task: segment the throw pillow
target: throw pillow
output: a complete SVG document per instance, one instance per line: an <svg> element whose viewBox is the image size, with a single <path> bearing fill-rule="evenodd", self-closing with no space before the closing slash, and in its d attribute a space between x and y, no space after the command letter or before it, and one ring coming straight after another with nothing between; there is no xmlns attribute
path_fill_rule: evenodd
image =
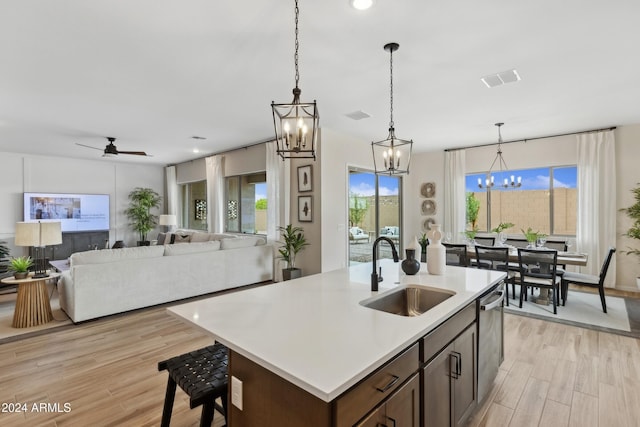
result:
<svg viewBox="0 0 640 427"><path fill-rule="evenodd" d="M201 242L206 242L210 240L211 240L211 236L210 233L195 233L191 235L190 243L194 243Z"/></svg>
<svg viewBox="0 0 640 427"><path fill-rule="evenodd" d="M181 243L189 243L192 236L187 234L183 235L176 233L175 235L174 233L175 239L176 240L171 242L176 244Z"/></svg>

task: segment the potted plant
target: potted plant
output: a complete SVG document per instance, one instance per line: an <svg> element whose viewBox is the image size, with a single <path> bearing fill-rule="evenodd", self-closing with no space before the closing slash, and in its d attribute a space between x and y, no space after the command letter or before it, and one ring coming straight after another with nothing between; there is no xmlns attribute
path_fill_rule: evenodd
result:
<svg viewBox="0 0 640 427"><path fill-rule="evenodd" d="M471 228L473 229L465 230L464 233L470 245L475 245L475 238L478 232L478 228L476 227Z"/></svg>
<svg viewBox="0 0 640 427"><path fill-rule="evenodd" d="M424 232L418 240L419 245L420 243L421 249L421 262L426 262L426 258L427 248L429 241L425 233Z"/></svg>
<svg viewBox="0 0 640 427"><path fill-rule="evenodd" d="M522 229L521 230L525 237L528 243L528 248L535 248L538 238L542 237L546 237L547 235L538 231L534 232L530 226L526 231Z"/></svg>
<svg viewBox="0 0 640 427"><path fill-rule="evenodd" d="M301 269L295 267L295 263L296 255L307 246L310 245L308 244L304 235L304 230L300 227L294 227L290 224L285 227L279 227L282 236L283 242L282 246L278 249L281 256L280 257L287 262L287 267L283 269L283 280L289 280L301 277L302 274Z"/></svg>
<svg viewBox="0 0 640 427"><path fill-rule="evenodd" d="M137 187L130 192L128 196L130 202L129 207L124 211L130 221L130 224L135 231L139 233L140 240L138 242L138 246L148 246L150 243L147 239L147 233L152 230L157 224L157 216L151 213L152 208L159 208L162 199L157 192L150 188L145 188Z"/></svg>
<svg viewBox="0 0 640 427"><path fill-rule="evenodd" d="M507 229L514 227L514 224L509 222L505 222L503 223L501 222L497 227L491 230L492 232L500 234L498 233L500 233Z"/></svg>
<svg viewBox="0 0 640 427"><path fill-rule="evenodd" d="M624 235L625 236L633 239L640 240L640 186L639 186L631 190L634 195L635 203L630 207L622 209L633 222L631 226ZM640 249L636 249L629 247L627 251L623 251L623 254L640 256ZM636 282L637 286L640 290L640 277L636 277Z"/></svg>
<svg viewBox="0 0 640 427"><path fill-rule="evenodd" d="M16 258L11 258L10 261L9 270L14 272L14 279L25 279L28 275L28 270L33 264L33 260L28 256L21 256Z"/></svg>

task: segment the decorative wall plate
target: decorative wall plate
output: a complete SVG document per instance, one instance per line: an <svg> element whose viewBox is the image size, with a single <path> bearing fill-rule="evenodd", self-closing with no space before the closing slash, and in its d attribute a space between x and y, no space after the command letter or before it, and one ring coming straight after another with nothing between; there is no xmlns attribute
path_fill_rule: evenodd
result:
<svg viewBox="0 0 640 427"><path fill-rule="evenodd" d="M424 220L422 226L423 232L427 232L431 230L431 225L434 224L435 224L435 219L430 217Z"/></svg>
<svg viewBox="0 0 640 427"><path fill-rule="evenodd" d="M424 200L421 205L421 211L422 215L434 215L436 212L436 205L435 201L428 199L429 200Z"/></svg>
<svg viewBox="0 0 640 427"><path fill-rule="evenodd" d="M420 190L421 196L427 198L431 198L435 197L435 192L436 190L435 183L432 182L422 183Z"/></svg>

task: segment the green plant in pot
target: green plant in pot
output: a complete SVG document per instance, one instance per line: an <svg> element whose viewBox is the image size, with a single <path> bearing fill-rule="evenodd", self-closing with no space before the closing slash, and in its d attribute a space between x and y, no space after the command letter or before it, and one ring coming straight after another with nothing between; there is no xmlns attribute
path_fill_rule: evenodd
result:
<svg viewBox="0 0 640 427"><path fill-rule="evenodd" d="M418 240L419 245L420 243L421 249L421 262L426 262L427 245L428 246L429 245L429 241L426 235L426 233L423 233Z"/></svg>
<svg viewBox="0 0 640 427"><path fill-rule="evenodd" d="M529 245L528 247L531 248L535 248L538 237L543 235L543 234L536 231L534 232L530 226L526 231L522 229L521 230L525 237Z"/></svg>
<svg viewBox="0 0 640 427"><path fill-rule="evenodd" d="M138 246L149 245L150 243L147 239L147 234L156 227L158 219L156 215L152 214L151 209L156 209L160 207L160 203L162 199L157 192L150 188L137 187L132 190L128 196L130 202L128 207L125 211L132 227L139 235L140 240L138 242Z"/></svg>
<svg viewBox="0 0 640 427"><path fill-rule="evenodd" d="M497 227L491 230L492 232L496 233L500 233L507 229L514 227L514 224L509 222L501 222Z"/></svg>
<svg viewBox="0 0 640 427"><path fill-rule="evenodd" d="M631 190L634 195L635 203L631 206L627 208L621 209L621 211L625 212L629 218L633 221L631 226L624 235L632 239L640 240L640 182L639 186ZM628 255L635 255L640 257L640 249L629 247L627 251L621 252ZM637 286L640 290L640 277L636 277L636 282Z"/></svg>
<svg viewBox="0 0 640 427"><path fill-rule="evenodd" d="M28 275L28 270L33 264L33 260L28 256L21 256L19 257L15 257L10 259L9 270L14 272L14 279L25 279Z"/></svg>
<svg viewBox="0 0 640 427"><path fill-rule="evenodd" d="M301 269L295 267L295 262L297 254L309 245L304 235L304 230L300 227L295 227L290 224L285 227L279 227L283 241L282 245L278 250L280 254L280 258L287 262L287 268L283 268L283 280L289 280L301 277L302 273Z"/></svg>

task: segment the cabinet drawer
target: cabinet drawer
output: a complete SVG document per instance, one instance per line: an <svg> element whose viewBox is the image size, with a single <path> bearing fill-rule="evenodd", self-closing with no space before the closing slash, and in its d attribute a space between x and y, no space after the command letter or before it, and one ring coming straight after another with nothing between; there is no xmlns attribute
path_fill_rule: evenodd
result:
<svg viewBox="0 0 640 427"><path fill-rule="evenodd" d="M445 323L439 326L422 339L422 344L423 348L422 355L422 362L426 362L433 358L442 349L452 341L461 333L465 330L467 326L476 320L476 303L473 302L446 321Z"/></svg>
<svg viewBox="0 0 640 427"><path fill-rule="evenodd" d="M414 373L419 369L419 350L418 343L416 343L387 364L380 368L337 399L335 403L334 412L337 427L352 426L380 402L389 396Z"/></svg>

